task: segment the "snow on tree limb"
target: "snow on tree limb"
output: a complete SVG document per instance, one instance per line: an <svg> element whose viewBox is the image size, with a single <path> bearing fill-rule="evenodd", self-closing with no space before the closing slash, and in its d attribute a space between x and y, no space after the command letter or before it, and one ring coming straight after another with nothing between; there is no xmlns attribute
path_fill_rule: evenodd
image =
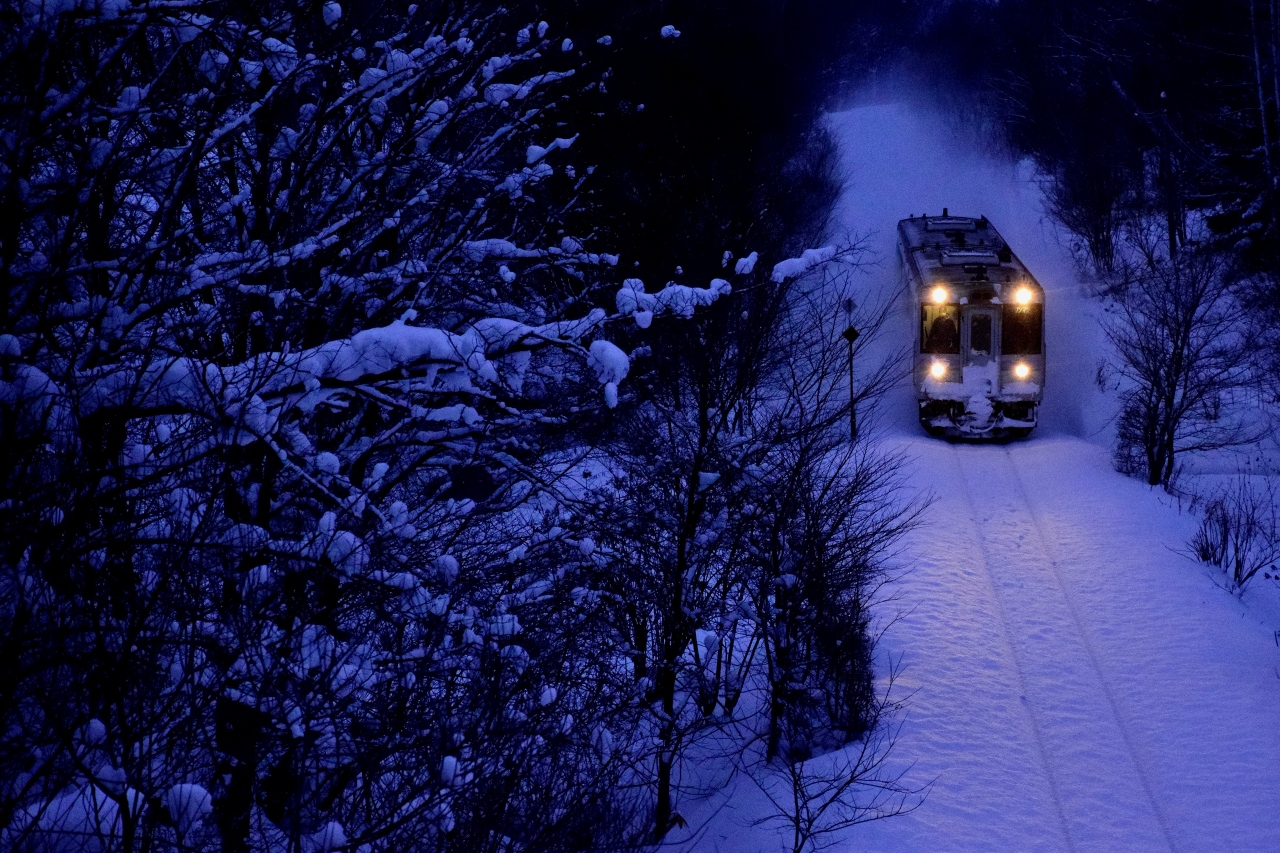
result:
<svg viewBox="0 0 1280 853"><path fill-rule="evenodd" d="M536 163L552 151L557 149L566 150L577 140L579 135L575 134L574 136L567 138L557 138L544 147L536 145L529 146L527 150L526 161L530 166Z"/></svg>
<svg viewBox="0 0 1280 853"><path fill-rule="evenodd" d="M671 282L655 293L647 293L640 279L631 278L625 280L616 295L616 303L619 314L623 316L634 316L641 327L646 328L654 315L669 312L681 317L692 317L696 308L709 306L720 296L729 294L732 290L731 283L722 279L713 279L707 288L695 288Z"/></svg>
<svg viewBox="0 0 1280 853"><path fill-rule="evenodd" d="M492 359L515 351L573 343L602 326L607 316L599 308L580 319L530 325L502 318L483 318L461 335L434 328L410 326L401 321L355 333L351 338L331 341L296 353L266 352L240 365L224 367L190 358L161 359L136 374L125 369L107 372L88 383L81 404L82 417L104 408L130 407L140 412L177 410L210 414L251 396L265 400L328 383L351 386L433 366L457 367L486 384L500 381ZM60 390L49 378L31 387L37 396L58 394Z"/></svg>
<svg viewBox="0 0 1280 853"><path fill-rule="evenodd" d="M784 260L775 265L771 274L771 279L779 284L789 278L794 278L800 276L814 267L831 260L836 256L838 250L833 246L827 246L822 248L805 250L800 257Z"/></svg>

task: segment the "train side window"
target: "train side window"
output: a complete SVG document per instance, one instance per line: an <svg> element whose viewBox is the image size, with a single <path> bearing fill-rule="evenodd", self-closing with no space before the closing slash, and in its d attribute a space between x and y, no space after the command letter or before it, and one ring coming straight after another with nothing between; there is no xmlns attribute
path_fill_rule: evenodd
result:
<svg viewBox="0 0 1280 853"><path fill-rule="evenodd" d="M921 318L922 316L921 352L935 354L958 354L960 350L959 319L959 307L952 305L922 305Z"/></svg>
<svg viewBox="0 0 1280 853"><path fill-rule="evenodd" d="M1042 353L1043 339L1043 304L1011 305L1003 305L1002 319L1001 352L1007 355L1037 355Z"/></svg>

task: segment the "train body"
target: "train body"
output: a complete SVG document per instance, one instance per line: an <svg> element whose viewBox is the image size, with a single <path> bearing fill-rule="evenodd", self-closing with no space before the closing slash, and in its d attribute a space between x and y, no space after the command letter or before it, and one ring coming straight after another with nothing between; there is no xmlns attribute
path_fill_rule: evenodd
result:
<svg viewBox="0 0 1280 853"><path fill-rule="evenodd" d="M986 217L951 216L944 207L943 215L912 217L898 222L899 246L907 298L916 310L913 375L921 425L932 435L975 438L1019 437L1028 435L1036 425L1043 396L1045 371L1044 320L1044 291Z"/></svg>

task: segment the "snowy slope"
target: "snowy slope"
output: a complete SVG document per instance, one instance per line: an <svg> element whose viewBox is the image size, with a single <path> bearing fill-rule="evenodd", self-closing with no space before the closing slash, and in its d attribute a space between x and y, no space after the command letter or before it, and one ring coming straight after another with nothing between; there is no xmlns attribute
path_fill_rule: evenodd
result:
<svg viewBox="0 0 1280 853"><path fill-rule="evenodd" d="M1072 850L1273 851L1280 847L1280 732L1275 723L1280 704L1279 652L1270 633L1187 559L1169 551L1186 540L1193 521L1157 501L1143 485L1112 473L1104 450L1061 435L1004 447L953 445L903 437L917 458L917 471L938 497L912 550L917 562L903 586L903 616L886 637L886 650L900 656L905 668L897 686L914 692L899 744L898 761L916 761L915 775L938 780L923 807L909 816L862 829L856 837L875 850Z"/></svg>
<svg viewBox="0 0 1280 853"><path fill-rule="evenodd" d="M1113 473L1107 457L1109 404L1092 383L1102 347L1092 304L1085 299L1062 235L1044 215L1029 170L977 151L920 111L901 105L874 105L831 117L844 151L849 181L841 219L850 230L867 235L883 262L865 276L865 298L895 289L894 225L904 215L923 212L989 216L1047 290L1048 375L1043 424L1031 440L1003 446L951 444L922 436L909 387L898 388L886 402L880 426L884 439L913 457L914 482L936 498L907 547L912 565L885 613L883 652L902 667L895 689L911 694L893 760L917 784L934 783L923 806L906 816L853 828L832 839L838 850L911 851L1280 851L1280 649L1268 618L1219 589L1205 569L1179 553L1196 522L1140 483ZM697 810L711 816L698 845L700 850L777 850L784 839L752 825L766 805L749 783L729 785ZM903 308L900 328L908 335L914 309Z"/></svg>

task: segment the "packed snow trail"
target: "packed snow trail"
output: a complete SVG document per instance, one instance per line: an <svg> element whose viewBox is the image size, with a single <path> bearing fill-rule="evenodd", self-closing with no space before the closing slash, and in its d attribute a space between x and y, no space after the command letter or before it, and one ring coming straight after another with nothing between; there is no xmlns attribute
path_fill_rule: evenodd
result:
<svg viewBox="0 0 1280 853"><path fill-rule="evenodd" d="M937 496L911 546L914 565L902 584L901 617L886 634L883 649L903 662L897 688L912 693L895 758L919 780L937 779L926 801L914 814L849 832L850 849L892 850L1199 851L1274 851L1280 848L1280 739L1275 722L1280 703L1279 654L1267 629L1244 616L1238 602L1213 585L1200 566L1170 550L1186 540L1192 521L1158 500L1145 486L1112 473L1105 450L1071 436L1049 436L1006 446L959 445L903 435L894 440L913 455L917 478Z"/></svg>
<svg viewBox="0 0 1280 853"><path fill-rule="evenodd" d="M1031 170L985 154L926 111L895 104L864 107L830 117L843 151L848 183L840 219L852 232L865 236L882 263L864 276L861 302L895 294L900 284L894 259L895 221L909 213L988 215L1046 289L1047 383L1041 425L1030 440L1003 445L952 444L925 436L915 421L914 392L904 383L884 400L877 438L910 457L911 484L935 499L905 546L908 568L886 610L881 656L899 665L894 694L909 699L891 762L914 784L934 783L921 807L908 815L856 827L825 839L835 850L931 853L938 851L1134 851L1276 853L1280 848L1280 653L1271 623L1214 584L1209 572L1182 553L1196 520L1141 483L1114 473L1108 455L1112 403L1092 382L1104 350L1094 304L1083 295L1064 237L1044 214ZM706 851L778 850L784 841L753 824L771 810L750 784L735 784L705 803L711 818L697 848ZM902 305L897 340L890 329L882 354L910 339L916 308Z"/></svg>
<svg viewBox="0 0 1280 853"><path fill-rule="evenodd" d="M1014 460L1006 448L952 448L959 488L963 492L971 529L1010 650L1010 662L1019 675L1019 698L1034 726L1039 750L1063 825L1065 839L1070 849L1106 849L1122 838L1128 850L1174 850L1142 766L1135 755L1092 646L1063 585L1041 523L1032 510Z"/></svg>

